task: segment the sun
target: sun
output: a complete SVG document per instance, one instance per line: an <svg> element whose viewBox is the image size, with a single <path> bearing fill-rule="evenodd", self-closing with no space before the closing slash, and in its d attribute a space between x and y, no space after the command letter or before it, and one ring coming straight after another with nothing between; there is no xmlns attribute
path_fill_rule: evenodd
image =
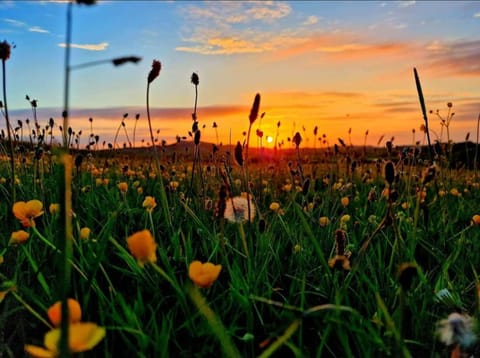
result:
<svg viewBox="0 0 480 358"><path fill-rule="evenodd" d="M271 136L266 136L266 139L267 143L272 143L273 141L273 137Z"/></svg>

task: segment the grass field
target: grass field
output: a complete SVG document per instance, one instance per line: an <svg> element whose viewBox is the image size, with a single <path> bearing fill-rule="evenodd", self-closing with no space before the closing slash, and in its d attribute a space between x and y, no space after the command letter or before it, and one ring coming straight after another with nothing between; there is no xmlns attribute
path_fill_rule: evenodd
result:
<svg viewBox="0 0 480 358"><path fill-rule="evenodd" d="M385 160L362 159L361 149L340 146L337 154L318 151L318 158L292 153L289 158L250 158L255 164L240 166L230 153L219 151L212 156L206 155L193 171L193 150L184 150L185 159L172 161L164 154L158 174L154 171L154 151L144 151L143 156L114 151L72 155L72 226L71 281L67 296L80 302L82 322L95 322L106 334L86 356L142 356L149 357L172 356L357 356L448 356L465 338L452 338L449 348L438 340L438 323L456 312L478 318L478 270L480 262L478 221L479 181L474 171L426 165L412 155L399 160L397 152L375 151ZM43 346L44 335L52 328L46 310L61 297L63 278L61 186L65 166L54 153L36 156L33 150L17 155L16 201L38 200L40 206L12 214L8 160L2 163L2 257L1 350L4 356L21 357L26 343ZM202 286L189 277L189 265L196 260L222 266L217 279ZM139 261L126 243L130 235L148 229L156 245ZM27 240L13 240L19 229L29 234ZM475 352L476 344L469 344L461 350ZM251 199L249 221L247 194ZM248 187L245 183L248 166Z"/></svg>

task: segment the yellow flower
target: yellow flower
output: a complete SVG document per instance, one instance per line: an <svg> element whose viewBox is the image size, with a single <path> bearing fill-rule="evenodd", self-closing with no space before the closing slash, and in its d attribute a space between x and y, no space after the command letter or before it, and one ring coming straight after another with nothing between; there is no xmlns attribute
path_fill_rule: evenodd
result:
<svg viewBox="0 0 480 358"><path fill-rule="evenodd" d="M12 232L11 237L9 243L9 245L18 245L22 244L27 241L29 237L29 233L23 230L19 230L19 231Z"/></svg>
<svg viewBox="0 0 480 358"><path fill-rule="evenodd" d="M151 212L157 205L155 198L151 196L146 196L145 200L143 202L142 206L149 212Z"/></svg>
<svg viewBox="0 0 480 358"><path fill-rule="evenodd" d="M104 327L100 327L96 324L91 322L69 324L69 349L70 353L78 353L90 350L94 347L104 338L106 331ZM56 357L59 355L58 346L61 334L61 330L59 328L55 328L46 333L44 340L44 344L45 348L32 345L25 345L24 350L25 348L26 353L32 357L39 357L43 358L52 357Z"/></svg>
<svg viewBox="0 0 480 358"><path fill-rule="evenodd" d="M269 207L273 212L278 212L278 211L280 208L280 204L277 202L272 202Z"/></svg>
<svg viewBox="0 0 480 358"><path fill-rule="evenodd" d="M287 192L290 192L292 188L292 184L286 184L283 186L283 190Z"/></svg>
<svg viewBox="0 0 480 358"><path fill-rule="evenodd" d="M460 197L461 195L461 194L458 190L457 188L453 188L450 190L450 194L453 196L455 196Z"/></svg>
<svg viewBox="0 0 480 358"><path fill-rule="evenodd" d="M127 238L127 244L128 248L132 255L136 258L139 265L143 267L145 263L153 263L157 260L156 253L156 248L157 246L152 235L149 230L145 229L134 234Z"/></svg>
<svg viewBox="0 0 480 358"><path fill-rule="evenodd" d="M60 204L56 203L52 203L51 205L50 203L49 210L50 214L54 215L59 213L60 211Z"/></svg>
<svg viewBox="0 0 480 358"><path fill-rule="evenodd" d="M142 187L138 187L137 190L137 194L142 195L143 193L143 188Z"/></svg>
<svg viewBox="0 0 480 358"><path fill-rule="evenodd" d="M341 199L341 203L343 207L347 207L349 204L349 198L347 197L342 197Z"/></svg>
<svg viewBox="0 0 480 358"><path fill-rule="evenodd" d="M90 236L91 232L91 229L87 227L84 227L80 229L80 239L84 240L88 240Z"/></svg>
<svg viewBox="0 0 480 358"><path fill-rule="evenodd" d="M176 191L179 185L179 182L177 181L171 181L170 183L169 181L169 186L172 191Z"/></svg>
<svg viewBox="0 0 480 358"><path fill-rule="evenodd" d="M344 215L340 218L340 222L344 224L350 221L351 218L350 215L346 214L348 215Z"/></svg>
<svg viewBox="0 0 480 358"><path fill-rule="evenodd" d="M444 197L446 194L445 190L441 189L440 189L438 193L438 194L440 197Z"/></svg>
<svg viewBox="0 0 480 358"><path fill-rule="evenodd" d="M81 308L79 302L74 299L70 298L67 301L69 313L68 315L69 323L76 323L80 321L82 313ZM61 322L61 301L57 301L47 310L47 314L50 320L55 327L60 326Z"/></svg>
<svg viewBox="0 0 480 358"><path fill-rule="evenodd" d="M403 202L401 205L401 207L405 210L409 208L410 206L411 205L407 202Z"/></svg>
<svg viewBox="0 0 480 358"><path fill-rule="evenodd" d="M125 182L121 182L117 184L118 189L119 189L122 194L126 194L126 193L128 189L128 184Z"/></svg>
<svg viewBox="0 0 480 358"><path fill-rule="evenodd" d="M480 225L480 215L476 214L474 215L473 215L472 219L472 223L475 225Z"/></svg>
<svg viewBox="0 0 480 358"><path fill-rule="evenodd" d="M25 227L35 226L34 218L41 216L43 213L42 208L43 210L43 205L41 201L37 200L31 200L27 202L21 201L14 203L12 211L14 215L22 224Z"/></svg>
<svg viewBox="0 0 480 358"><path fill-rule="evenodd" d="M194 282L194 284L202 288L210 288L217 279L223 266L219 265L215 265L209 262L203 263L199 261L192 261L189 266L189 275L190 279Z"/></svg>
<svg viewBox="0 0 480 358"><path fill-rule="evenodd" d="M328 225L330 221L328 217L324 216L323 216L319 218L319 225L322 227L324 227Z"/></svg>
<svg viewBox="0 0 480 358"><path fill-rule="evenodd" d="M96 178L95 181L97 187L101 186L103 184L103 180L100 178Z"/></svg>

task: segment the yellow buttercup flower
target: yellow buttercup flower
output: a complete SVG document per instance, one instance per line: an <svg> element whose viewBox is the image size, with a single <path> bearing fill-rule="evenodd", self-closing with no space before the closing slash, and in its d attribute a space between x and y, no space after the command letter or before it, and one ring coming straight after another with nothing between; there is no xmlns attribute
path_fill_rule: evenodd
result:
<svg viewBox="0 0 480 358"><path fill-rule="evenodd" d="M12 232L11 237L9 241L9 245L18 245L22 244L27 241L29 237L29 233L23 230L19 230L19 231Z"/></svg>
<svg viewBox="0 0 480 358"><path fill-rule="evenodd" d="M90 236L91 232L91 229L87 227L84 227L80 229L80 239L84 240L88 240Z"/></svg>
<svg viewBox="0 0 480 358"><path fill-rule="evenodd" d="M127 238L127 244L128 248L132 255L136 258L139 265L142 266L147 263L154 263L156 260L156 248L157 246L152 235L149 230L145 229L134 234Z"/></svg>
<svg viewBox="0 0 480 358"><path fill-rule="evenodd" d="M126 194L126 193L128 190L128 184L125 182L121 182L117 184L118 189L119 189L122 194Z"/></svg>
<svg viewBox="0 0 480 358"><path fill-rule="evenodd" d="M274 212L278 212L280 208L280 204L277 202L272 202L269 207L270 210Z"/></svg>
<svg viewBox="0 0 480 358"><path fill-rule="evenodd" d="M69 314L68 315L69 323L76 323L80 321L82 313L81 308L79 302L74 299L70 298L67 301ZM62 317L61 310L61 301L57 301L47 310L47 314L52 324L56 327L60 326Z"/></svg>
<svg viewBox="0 0 480 358"><path fill-rule="evenodd" d="M203 288L210 288L217 279L223 266L214 264L209 262L203 263L199 261L192 261L189 266L189 276L196 286Z"/></svg>
<svg viewBox="0 0 480 358"><path fill-rule="evenodd" d="M328 217L324 216L323 216L319 218L319 225L322 227L324 227L328 225L330 221Z"/></svg>
<svg viewBox="0 0 480 358"><path fill-rule="evenodd" d="M60 211L60 204L56 203L52 203L51 205L50 203L49 210L50 214L54 215L59 213Z"/></svg>
<svg viewBox="0 0 480 358"><path fill-rule="evenodd" d="M143 202L142 206L149 212L151 212L157 205L155 198L151 196L147 196Z"/></svg>
<svg viewBox="0 0 480 358"><path fill-rule="evenodd" d="M99 327L97 324L90 322L73 323L69 325L69 349L70 353L78 353L87 351L93 348L105 337L106 331L104 327ZM33 345L25 345L24 349L27 354L32 357L40 357L44 358L51 357L59 357L58 345L61 335L61 331L59 328L55 328L46 333L44 340L44 347L35 346Z"/></svg>
<svg viewBox="0 0 480 358"><path fill-rule="evenodd" d="M15 217L21 222L24 227L28 227L35 226L34 218L41 216L43 213L42 208L43 210L43 205L41 201L37 200L31 200L27 202L21 201L14 203L12 210Z"/></svg>
<svg viewBox="0 0 480 358"><path fill-rule="evenodd" d="M476 214L474 215L473 215L472 219L472 223L475 225L480 225L480 215Z"/></svg>
<svg viewBox="0 0 480 358"><path fill-rule="evenodd" d="M341 199L341 203L343 207L347 207L349 204L349 198L347 197L342 197Z"/></svg>

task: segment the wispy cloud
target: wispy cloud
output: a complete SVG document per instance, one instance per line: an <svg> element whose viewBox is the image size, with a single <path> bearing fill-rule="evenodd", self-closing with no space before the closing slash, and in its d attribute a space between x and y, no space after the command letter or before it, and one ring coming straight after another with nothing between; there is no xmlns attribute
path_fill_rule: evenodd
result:
<svg viewBox="0 0 480 358"><path fill-rule="evenodd" d="M3 19L3 20L13 26L18 27L24 27L28 25L24 22L13 19L7 18Z"/></svg>
<svg viewBox="0 0 480 358"><path fill-rule="evenodd" d="M473 17L476 18L480 18L480 12L478 12L474 14Z"/></svg>
<svg viewBox="0 0 480 358"><path fill-rule="evenodd" d="M404 8L408 7L413 6L417 3L416 2L415 0L410 0L412 1L399 1L398 6L400 8Z"/></svg>
<svg viewBox="0 0 480 358"><path fill-rule="evenodd" d="M43 33L50 33L49 31L38 26L33 26L28 29L28 31L32 32Z"/></svg>
<svg viewBox="0 0 480 358"><path fill-rule="evenodd" d="M308 16L308 17L303 23L303 25L309 26L307 25L313 25L319 22L319 18L316 16L310 15L312 16Z"/></svg>
<svg viewBox="0 0 480 358"><path fill-rule="evenodd" d="M480 64L478 60L480 57L480 40L467 41L463 40L442 44L439 43L432 48L437 49L435 56L429 56L427 62L432 70L439 74L441 76L446 76L450 75L457 76L480 76Z"/></svg>
<svg viewBox="0 0 480 358"><path fill-rule="evenodd" d="M106 50L109 44L106 42L101 42L103 43L95 44L70 44L70 47L80 49L92 51L102 51ZM64 43L59 43L58 46L61 47L65 48L67 45Z"/></svg>

